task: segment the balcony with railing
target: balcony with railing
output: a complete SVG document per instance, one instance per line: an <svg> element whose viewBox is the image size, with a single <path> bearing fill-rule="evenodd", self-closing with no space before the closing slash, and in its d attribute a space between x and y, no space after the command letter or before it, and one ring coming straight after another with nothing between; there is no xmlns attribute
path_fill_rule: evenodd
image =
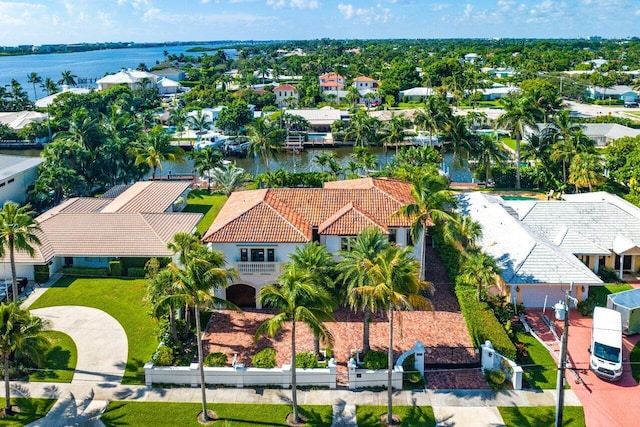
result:
<svg viewBox="0 0 640 427"><path fill-rule="evenodd" d="M268 275L279 274L279 263L275 262L236 262L236 269L239 274L250 275Z"/></svg>

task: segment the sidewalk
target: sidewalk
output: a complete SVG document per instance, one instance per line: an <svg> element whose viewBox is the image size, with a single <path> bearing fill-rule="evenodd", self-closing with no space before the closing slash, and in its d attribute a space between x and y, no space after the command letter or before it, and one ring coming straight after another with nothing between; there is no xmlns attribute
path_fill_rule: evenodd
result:
<svg viewBox="0 0 640 427"><path fill-rule="evenodd" d="M438 422L459 426L478 426L478 420L483 420L484 425L503 425L497 406L555 406L555 390L533 391L508 391L494 392L487 390L427 390L425 391L399 391L394 393L393 404L400 406L404 405L431 406ZM14 396L29 396L35 398L64 399L69 397L71 392L78 399L83 399L93 394L93 399L97 404L114 400L144 402L184 402L201 403L200 388L164 388L141 386L102 384L98 383L77 384L31 383L12 382L12 392ZM298 404L315 405L333 405L336 412L334 416L334 425L357 425L357 420L353 420L355 405L374 405L385 406L387 402L386 392L336 390L298 390ZM289 390L266 389L253 389L217 388L207 390L207 402L214 403L281 404L290 402L291 394ZM580 406L580 402L570 389L565 391L565 406ZM56 424L50 419L45 422L32 424L32 426L48 426Z"/></svg>

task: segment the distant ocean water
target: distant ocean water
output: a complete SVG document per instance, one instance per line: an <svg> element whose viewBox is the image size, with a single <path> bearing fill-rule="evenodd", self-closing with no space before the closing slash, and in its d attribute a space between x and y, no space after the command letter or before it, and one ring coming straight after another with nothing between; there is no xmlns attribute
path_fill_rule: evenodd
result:
<svg viewBox="0 0 640 427"><path fill-rule="evenodd" d="M28 82L27 75L35 71L44 79L48 77L57 82L60 78L63 71L69 70L79 78L100 78L109 73L114 73L124 68L136 68L140 63L144 63L149 68L164 60L163 52L166 50L169 54L182 54L196 56L202 54L197 52L190 53L186 51L193 46L168 46L164 47L132 48L101 50L82 52L42 54L18 56L0 56L0 86L9 85L12 79L18 80L31 99L33 99L33 85ZM36 84L37 99L46 96L45 92ZM238 53L234 49L224 51L233 57ZM208 44L197 45L197 46L216 47L216 45Z"/></svg>

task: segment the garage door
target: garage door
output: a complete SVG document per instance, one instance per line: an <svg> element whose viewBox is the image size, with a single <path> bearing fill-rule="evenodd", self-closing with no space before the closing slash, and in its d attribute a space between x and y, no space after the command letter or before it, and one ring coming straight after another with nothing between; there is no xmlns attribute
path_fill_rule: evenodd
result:
<svg viewBox="0 0 640 427"><path fill-rule="evenodd" d="M545 301L545 295L547 298L547 307L551 307L559 301L564 301L567 287L553 286L521 286L521 292L523 292L522 301L526 308L543 308Z"/></svg>

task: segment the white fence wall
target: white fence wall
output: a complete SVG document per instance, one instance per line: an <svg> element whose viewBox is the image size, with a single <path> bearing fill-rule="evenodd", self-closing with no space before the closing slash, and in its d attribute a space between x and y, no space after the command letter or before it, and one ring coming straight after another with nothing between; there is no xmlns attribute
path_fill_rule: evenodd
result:
<svg viewBox="0 0 640 427"><path fill-rule="evenodd" d="M349 389L355 389L369 387L386 386L388 381L388 370L374 370L358 369L354 367L349 367L348 377L349 381ZM392 377L392 387L395 389L402 390L403 384L403 370L402 366L397 366L393 368Z"/></svg>
<svg viewBox="0 0 640 427"><path fill-rule="evenodd" d="M507 358L495 351L490 341L486 341L485 344L481 345L482 349L481 358L481 362L483 370L490 370L499 369L505 372L507 380L511 382L514 390L522 390L522 385L523 369L513 361Z"/></svg>
<svg viewBox="0 0 640 427"><path fill-rule="evenodd" d="M268 369L254 368L238 369L223 367L205 367L205 384L233 386L240 388L247 386L280 386L288 389L291 385L291 369L287 364L280 368ZM146 385L159 384L183 384L197 387L200 383L200 377L198 363L193 363L187 367L166 367L155 366L148 362L145 366L145 379ZM336 367L316 369L296 369L297 386L327 386L332 389L336 388Z"/></svg>

